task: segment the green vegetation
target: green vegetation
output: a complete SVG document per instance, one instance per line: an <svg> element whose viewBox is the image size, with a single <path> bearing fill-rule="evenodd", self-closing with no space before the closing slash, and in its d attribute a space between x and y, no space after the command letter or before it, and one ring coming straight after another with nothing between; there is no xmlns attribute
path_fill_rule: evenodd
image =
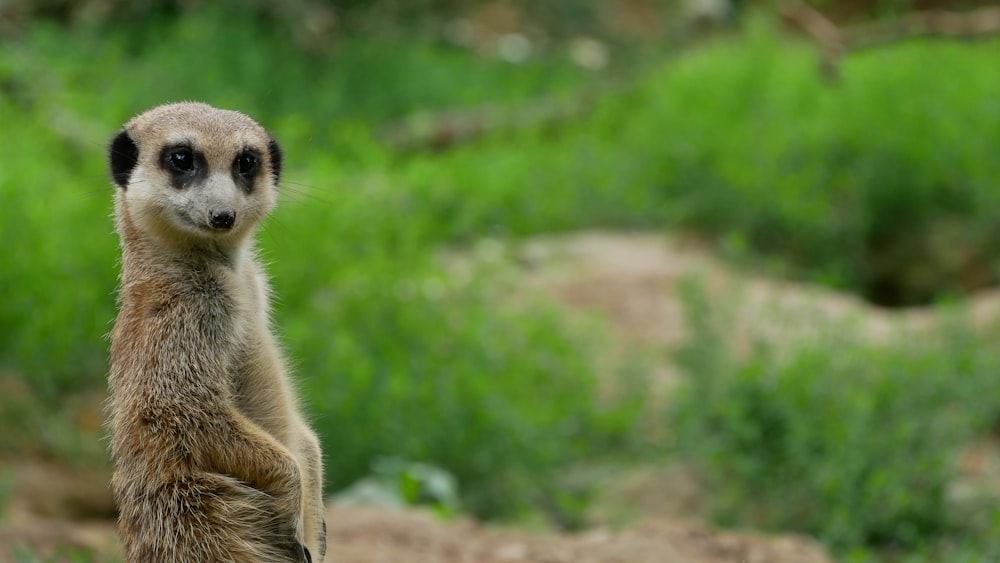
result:
<svg viewBox="0 0 1000 563"><path fill-rule="evenodd" d="M339 502L352 503L376 503L392 506L413 506L418 505L430 507L436 514L443 516L452 516L462 508L456 481L450 473L438 467L418 462L409 462L396 458L379 458L372 463L372 475L354 484L340 493L335 497Z"/></svg>
<svg viewBox="0 0 1000 563"><path fill-rule="evenodd" d="M977 46L913 43L847 60L842 84L824 84L819 77L813 52L776 41L767 30L755 30L748 39L719 43L648 72L631 90L601 101L589 119L554 139L542 132L519 137L515 150L505 137L440 158L411 164L407 175L420 174L417 188L428 198L464 212L453 214L457 236L470 236L485 226L511 234L580 228L596 224L626 227L672 225L712 235L737 252L779 257L794 275L849 289L887 306L921 303L995 282L1000 199L994 187L1000 166L992 154L1000 142L1000 107L991 93L1000 87L1000 74L991 60L1000 50L1000 41ZM954 79L941 80L926 68L955 68ZM488 205L465 197L473 180ZM478 172L499 164L506 173L483 176ZM433 164L437 174L423 172Z"/></svg>
<svg viewBox="0 0 1000 563"><path fill-rule="evenodd" d="M955 461L961 448L994 426L1000 406L1000 383L995 376L999 361L988 345L991 338L972 336L958 320L933 341L912 337L880 345L860 341L846 322L807 347L786 350L774 344L757 343L748 355L733 354L725 312L710 306L695 285L685 293L693 335L680 357L693 376L677 396L674 425L679 452L697 461L705 476L717 517L728 523L806 532L845 552L860 545L901 550L925 549L944 560L953 561L955 547L942 540L957 528L988 541L976 546L997 553L1000 547L995 541L1000 508L993 506L962 506L949 501L947 493L956 476Z"/></svg>
<svg viewBox="0 0 1000 563"><path fill-rule="evenodd" d="M785 275L845 288L887 305L925 303L996 283L1000 261L1000 162L999 41L969 45L909 43L846 59L840 84L822 83L813 53L761 26L645 69L635 80L603 94L574 122L501 131L445 152L397 153L378 141L383 125L413 112L499 102L511 106L542 96L561 101L606 85L552 55L511 66L424 38L347 35L328 53L304 54L288 29L261 18L206 9L177 18L151 18L125 30L35 21L0 50L0 133L8 142L1 167L0 264L0 374L19 380L1 400L0 424L34 436L45 416L19 416L43 404L54 417L68 397L103 387L107 333L114 313L116 243L110 217L111 190L103 148L115 127L136 112L167 100L196 99L249 112L274 131L290 157L280 207L260 237L277 294L276 317L328 455L330 493L369 474L376 459L395 458L412 465L393 477L403 489L413 486L412 468L437 466L456 478L461 508L486 517L524 517L544 506L585 510L557 475L568 466L647 454L648 414L634 366L607 365L606 335L555 306L513 299L490 268L458 276L443 256L446 250L476 251L477 241L587 228L672 228L703 235L732 256ZM957 506L948 498L957 446L993 429L1000 395L988 339L957 326L933 342L872 344L839 335L790 352L761 345L746 356L719 354L728 335L711 321L719 311L691 296L699 329L682 357L691 377L669 415L680 455L696 461L719 492L717 512L723 522L815 534L852 561L874 560L888 553L908 562L997 552L998 508ZM40 442L57 455L82 456L65 429L53 422ZM26 442L0 435L0 453L13 453ZM600 378L627 381L611 393L598 383Z"/></svg>

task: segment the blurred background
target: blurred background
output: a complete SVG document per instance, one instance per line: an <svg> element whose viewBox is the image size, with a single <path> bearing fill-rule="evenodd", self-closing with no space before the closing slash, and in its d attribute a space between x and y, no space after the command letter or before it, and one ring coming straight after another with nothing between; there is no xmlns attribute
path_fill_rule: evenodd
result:
<svg viewBox="0 0 1000 563"><path fill-rule="evenodd" d="M0 1L0 515L0 561L118 561L102 408L118 266L105 147L115 130L133 115L160 103L195 99L248 113L273 132L288 155L280 203L258 237L276 291L275 320L326 456L333 561L1000 561L1000 292L1000 7L956 0L816 0L809 3L735 0L78 0Z"/></svg>

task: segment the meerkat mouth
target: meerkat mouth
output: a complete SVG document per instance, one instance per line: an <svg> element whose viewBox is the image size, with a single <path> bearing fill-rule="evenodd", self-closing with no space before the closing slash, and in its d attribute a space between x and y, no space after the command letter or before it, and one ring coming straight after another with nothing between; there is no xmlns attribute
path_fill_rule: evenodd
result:
<svg viewBox="0 0 1000 563"><path fill-rule="evenodd" d="M188 213L180 209L175 215L183 227L201 234L208 235L223 235L231 232L235 229L236 223L236 214L232 212L227 212L221 215L214 216L210 214L203 219L198 219L194 218Z"/></svg>

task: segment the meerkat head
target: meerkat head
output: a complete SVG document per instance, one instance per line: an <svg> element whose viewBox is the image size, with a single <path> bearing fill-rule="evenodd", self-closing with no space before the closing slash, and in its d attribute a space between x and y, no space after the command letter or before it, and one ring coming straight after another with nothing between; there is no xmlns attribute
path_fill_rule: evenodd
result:
<svg viewBox="0 0 1000 563"><path fill-rule="evenodd" d="M240 242L275 205L277 184L281 173L282 152L274 138L251 118L239 112L219 109L200 103L179 103L156 107L131 119L112 140L109 151L111 173L116 185L116 206L120 220L127 220L140 231L171 243L189 243L212 242L215 246Z"/></svg>

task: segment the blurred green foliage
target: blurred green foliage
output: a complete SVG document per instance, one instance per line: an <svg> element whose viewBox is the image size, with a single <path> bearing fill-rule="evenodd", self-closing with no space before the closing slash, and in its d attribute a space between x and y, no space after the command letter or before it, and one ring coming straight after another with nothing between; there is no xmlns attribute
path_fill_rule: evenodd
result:
<svg viewBox="0 0 1000 563"><path fill-rule="evenodd" d="M110 24L157 28L162 22L185 18L190 12L203 9L207 6L238 18L252 17L296 35L293 41L304 47L313 47L345 35L374 33L380 35L401 33L426 37L439 36L444 28L458 20L474 18L485 13L499 15L505 28L534 35L561 36L585 34L610 35L615 26L607 21L614 10L599 0L506 0L493 3L475 0L254 0L250 2L238 0L219 0L210 3L179 0L10 0L0 10L0 32L17 33L18 28L38 19L47 19L69 25L97 25ZM653 0L650 4L661 10L675 9L679 3L674 0Z"/></svg>
<svg viewBox="0 0 1000 563"><path fill-rule="evenodd" d="M949 534L976 536L975 549L997 553L1000 546L995 540L1000 514L996 499L976 508L962 507L948 499L949 486L955 482L959 449L993 428L1000 408L1000 382L995 378L1000 360L987 344L995 337L995 326L989 337L968 332L960 310L937 337L900 334L891 342L878 344L864 341L850 323L832 327L812 344L786 349L779 344L757 342L747 354L735 354L724 305L709 303L698 285L690 281L683 292L692 335L679 357L691 376L676 397L672 423L678 452L698 462L717 518L726 523L809 533L846 555L853 549L857 560L877 559L878 550L925 553L950 562L962 549Z"/></svg>
<svg viewBox="0 0 1000 563"><path fill-rule="evenodd" d="M117 126L136 112L166 101L197 99L253 114L283 141L289 160L279 208L260 236L277 295L276 318L325 447L331 492L368 474L373 460L387 456L440 466L458 479L463 507L485 516L521 515L537 506L577 506L558 476L569 465L644 453L642 382L626 367L614 365L604 379L638 382L600 394L597 369L607 369L605 335L554 306L513 299L488 268L462 277L449 268L442 249L475 251L479 240L588 228L673 228L699 233L736 257L776 264L781 273L849 289L878 302L894 305L929 302L997 282L1000 148L1000 41L963 45L914 42L850 57L838 85L822 83L813 52L754 22L745 36L721 39L659 64L596 99L576 122L501 131L446 152L397 153L378 140L382 125L412 112L502 102L513 107L540 96L567 101L595 81L564 60L543 55L513 66L428 39L374 33L340 36L330 51L304 51L294 26L274 25L265 10L233 11L225 3L172 17L149 17L125 29L81 18L70 27L45 19L31 22L0 45L0 135L7 140L1 170L0 295L0 367L56 413L69 394L103 386L107 332L114 315L115 248L104 146ZM958 331L932 346L873 346L837 337L785 357L763 346L746 358L714 354L725 333L699 331L685 357L693 379L677 398L678 441L720 485L720 513L729 520L813 532L849 554L856 544L916 546L924 535L952 538L951 554L998 548L979 539L998 529L996 515L963 529L945 497L955 445L988 427L997 410L995 367L983 342ZM17 394L4 398L4 421L24 420ZM59 450L70 440L51 438L44 441Z"/></svg>
<svg viewBox="0 0 1000 563"><path fill-rule="evenodd" d="M429 199L454 202L474 179L490 206L468 202L455 235L466 236L484 222L504 232L519 235L554 229L575 229L597 224L629 227L670 225L706 234L744 253L780 257L788 274L855 291L880 304L893 306L923 303L996 283L1000 216L1000 192L994 189L1000 166L992 156L1000 142L1000 101L991 93L1000 87L1000 71L993 61L1000 52L1000 41L969 45L911 43L845 60L843 82L833 86L820 80L812 52L777 41L767 29L755 29L748 38L717 43L646 73L631 90L601 100L591 118L555 136L540 131L519 136L514 151L508 138L407 165ZM953 68L950 80L939 80L928 68ZM477 171L500 165L506 173L482 177ZM507 217L500 209L513 209L516 222L492 219Z"/></svg>
<svg viewBox="0 0 1000 563"><path fill-rule="evenodd" d="M114 557L101 556L89 548L69 547L58 547L43 555L26 546L15 546L12 554L14 562L19 563L117 563Z"/></svg>
<svg viewBox="0 0 1000 563"><path fill-rule="evenodd" d="M455 516L461 508L461 502L457 481L447 470L424 463L407 461L396 457L377 458L372 462L371 475L339 493L334 497L336 502L343 504L374 504L393 507L410 506L421 506L428 507L436 514L446 517Z"/></svg>

